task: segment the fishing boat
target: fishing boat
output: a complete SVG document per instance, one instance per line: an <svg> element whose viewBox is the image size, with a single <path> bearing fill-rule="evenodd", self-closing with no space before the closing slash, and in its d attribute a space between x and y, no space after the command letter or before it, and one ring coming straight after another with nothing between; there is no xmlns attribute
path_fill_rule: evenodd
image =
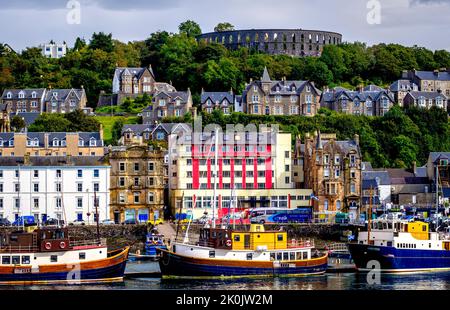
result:
<svg viewBox="0 0 450 310"><path fill-rule="evenodd" d="M363 271L367 271L372 270L374 263L379 264L380 271L389 273L406 272L441 271L446 271L450 270L450 235L448 231L434 232L429 231L429 224L424 222L417 221L413 222L402 220L379 219L381 220L372 220L366 232L360 232L356 243L348 243L349 250L358 270Z"/></svg>
<svg viewBox="0 0 450 310"><path fill-rule="evenodd" d="M201 228L198 242L194 243L186 242L173 242L170 250L162 250L162 257L159 262L160 267L163 278L253 277L296 276L318 275L325 273L327 266L327 253L322 253L314 249L314 242L307 240L288 240L287 231L265 231L263 224L252 224L249 231L238 231L222 228Z"/></svg>
<svg viewBox="0 0 450 310"><path fill-rule="evenodd" d="M144 254L138 253L134 254L130 254L130 260L135 261L157 260L160 256L160 252L157 250L167 250L167 246L164 242L164 235L158 233L157 229L153 229L151 232L147 233L146 237L146 241L144 247Z"/></svg>
<svg viewBox="0 0 450 310"><path fill-rule="evenodd" d="M111 282L118 282L123 281L124 272L128 255L128 247L119 250L108 252L105 240L96 239L91 241L76 241L71 239L67 228L55 227L43 227L39 228L32 226L20 231L5 233L0 236L0 285L24 285L47 284L77 284Z"/></svg>

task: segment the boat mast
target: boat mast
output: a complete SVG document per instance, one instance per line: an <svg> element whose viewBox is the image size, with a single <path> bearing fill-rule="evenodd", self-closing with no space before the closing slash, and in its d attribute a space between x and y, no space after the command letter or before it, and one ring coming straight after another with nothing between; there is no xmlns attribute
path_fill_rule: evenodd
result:
<svg viewBox="0 0 450 310"><path fill-rule="evenodd" d="M439 225L439 220L438 216L439 208L439 163L437 160L436 165L436 176L435 180L436 190L436 231Z"/></svg>
<svg viewBox="0 0 450 310"><path fill-rule="evenodd" d="M96 215L96 221L97 237L97 238L100 243L100 238L99 221L98 205L98 201L96 196L96 192L94 189L94 203Z"/></svg>
<svg viewBox="0 0 450 310"><path fill-rule="evenodd" d="M215 148L214 177L214 182L213 199L212 218L212 228L216 228L215 217L217 199L216 195L217 185L217 174L218 156L218 152L219 132L219 128L217 127L215 131Z"/></svg>
<svg viewBox="0 0 450 310"><path fill-rule="evenodd" d="M372 244L371 243L370 238L371 226L372 208L372 197L373 191L372 187L370 187L369 194L369 202L368 219L368 245Z"/></svg>

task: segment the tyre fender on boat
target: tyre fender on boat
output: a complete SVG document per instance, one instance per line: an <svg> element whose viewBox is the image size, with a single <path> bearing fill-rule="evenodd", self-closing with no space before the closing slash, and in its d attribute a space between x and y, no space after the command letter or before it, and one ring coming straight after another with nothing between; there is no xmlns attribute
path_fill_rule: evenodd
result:
<svg viewBox="0 0 450 310"><path fill-rule="evenodd" d="M52 246L50 242L46 242L45 245L45 249L50 250Z"/></svg>
<svg viewBox="0 0 450 310"><path fill-rule="evenodd" d="M63 249L66 247L66 243L63 241L61 242L60 243L60 248Z"/></svg>
<svg viewBox="0 0 450 310"><path fill-rule="evenodd" d="M226 242L226 246L229 247L233 246L232 245L232 243L230 239L229 238Z"/></svg>

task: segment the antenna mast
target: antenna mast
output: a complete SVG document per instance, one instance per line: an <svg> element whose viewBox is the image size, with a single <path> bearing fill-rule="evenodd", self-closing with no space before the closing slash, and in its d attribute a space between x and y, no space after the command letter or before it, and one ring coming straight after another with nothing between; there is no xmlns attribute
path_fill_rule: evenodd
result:
<svg viewBox="0 0 450 310"><path fill-rule="evenodd" d="M212 218L212 228L216 228L215 217L216 208L217 200L216 194L217 186L217 174L218 156L219 128L217 127L215 131L215 148L214 177L214 184L213 199Z"/></svg>

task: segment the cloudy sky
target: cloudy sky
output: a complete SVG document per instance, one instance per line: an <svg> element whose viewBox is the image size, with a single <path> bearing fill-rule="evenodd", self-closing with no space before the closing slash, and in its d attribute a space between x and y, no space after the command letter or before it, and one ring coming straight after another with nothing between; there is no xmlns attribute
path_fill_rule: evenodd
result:
<svg viewBox="0 0 450 310"><path fill-rule="evenodd" d="M89 39L94 31L112 32L114 38L124 41L143 40L153 32L160 30L176 32L179 24L189 18L198 22L205 33L211 31L218 22L228 21L238 29L259 28L295 28L329 30L342 33L345 41L361 41L373 44L382 42L424 46L430 49L446 49L450 51L450 0L285 0L281 1L267 0L77 0L0 0L0 42L7 43L17 50L30 46L36 46L51 39L58 41L67 41L71 46L77 36ZM377 3L380 3L381 15L380 23L374 23L378 19L370 12L377 12ZM78 14L73 9L79 5L80 22L76 24Z"/></svg>

